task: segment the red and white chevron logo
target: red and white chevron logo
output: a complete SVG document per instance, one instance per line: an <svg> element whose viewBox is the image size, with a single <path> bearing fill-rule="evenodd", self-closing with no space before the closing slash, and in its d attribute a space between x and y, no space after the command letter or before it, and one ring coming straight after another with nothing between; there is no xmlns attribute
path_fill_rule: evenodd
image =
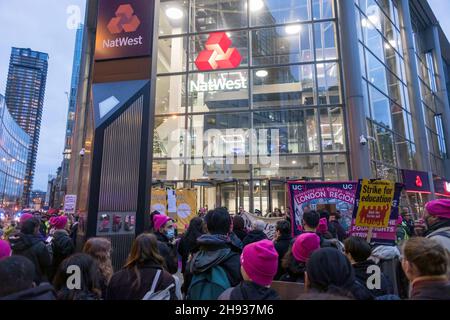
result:
<svg viewBox="0 0 450 320"><path fill-rule="evenodd" d="M242 60L241 54L239 52L236 48L231 48L232 42L225 32L217 32L210 34L205 46L206 49L200 52L195 62L198 70L205 71L221 69L237 68L240 64Z"/></svg>

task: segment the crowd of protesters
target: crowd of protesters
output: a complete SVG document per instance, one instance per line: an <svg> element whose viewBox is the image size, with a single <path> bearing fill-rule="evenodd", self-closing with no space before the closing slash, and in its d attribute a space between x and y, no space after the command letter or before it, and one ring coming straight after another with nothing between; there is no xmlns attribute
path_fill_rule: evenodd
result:
<svg viewBox="0 0 450 320"><path fill-rule="evenodd" d="M114 272L111 260L112 244L107 238L91 238L86 241L80 252L76 252L76 236L77 220L63 214L43 215L23 214L14 229L3 233L0 243L0 300L7 300L266 300L276 300L284 298L279 288L291 283L290 295L302 299L381 300L421 299L432 300L450 300L449 264L450 244L450 200L434 200L426 204L422 223L414 222L409 209L402 209L397 222L397 238L395 244L373 244L362 238L349 236L341 224L339 212L305 210L302 221L302 232L293 238L290 221L279 216L274 240L269 240L265 232L265 223L257 219L250 230L245 229L245 222L239 213L232 217L226 208L205 210L192 220L184 233L179 236L175 221L165 215L154 211L150 216L150 230L134 239L128 258L122 268ZM82 275L74 282L71 271L75 267ZM378 278L371 277L379 269Z"/></svg>

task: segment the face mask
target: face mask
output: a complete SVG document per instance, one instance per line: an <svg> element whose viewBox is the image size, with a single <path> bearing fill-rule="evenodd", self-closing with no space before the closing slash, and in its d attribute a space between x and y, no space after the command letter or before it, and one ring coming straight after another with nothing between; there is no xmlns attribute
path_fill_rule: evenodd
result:
<svg viewBox="0 0 450 320"><path fill-rule="evenodd" d="M169 228L166 232L166 235L168 239L173 239L175 235L175 231L172 227L170 230Z"/></svg>

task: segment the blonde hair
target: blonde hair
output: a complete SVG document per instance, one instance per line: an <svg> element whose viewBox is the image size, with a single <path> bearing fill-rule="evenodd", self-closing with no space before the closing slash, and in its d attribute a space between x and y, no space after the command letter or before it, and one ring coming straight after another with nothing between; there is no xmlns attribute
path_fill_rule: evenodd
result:
<svg viewBox="0 0 450 320"><path fill-rule="evenodd" d="M111 250L111 242L105 238L95 237L89 239L85 244L83 248L83 252L89 254L98 261L99 267L101 273L108 283L111 278L113 274L113 269L110 256Z"/></svg>

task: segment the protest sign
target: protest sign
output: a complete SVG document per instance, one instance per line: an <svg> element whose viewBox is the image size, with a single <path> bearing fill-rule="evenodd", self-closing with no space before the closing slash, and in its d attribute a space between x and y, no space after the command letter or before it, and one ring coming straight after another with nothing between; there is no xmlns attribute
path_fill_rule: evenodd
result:
<svg viewBox="0 0 450 320"><path fill-rule="evenodd" d="M392 203L394 199L395 187L395 182L386 180L377 180L361 179L358 184L358 188L356 194L356 201L354 211L355 225L361 227L376 227L387 228L389 225L389 221Z"/></svg>
<svg viewBox="0 0 450 320"><path fill-rule="evenodd" d="M166 214L167 202L167 193L165 189L157 188L152 188L151 195L151 208L150 212L157 211L161 213L162 214Z"/></svg>
<svg viewBox="0 0 450 320"><path fill-rule="evenodd" d="M246 229L249 230L251 229L253 224L256 220L260 220L264 222L265 224L264 232L268 238L268 239L273 240L275 236L276 230L276 223L279 221L285 219L283 218L268 218L257 216L247 212L242 212L241 216L244 220Z"/></svg>
<svg viewBox="0 0 450 320"><path fill-rule="evenodd" d="M187 228L191 220L197 215L197 193L195 189L176 189L176 198L177 208L176 217L178 229L180 232L184 232Z"/></svg>
<svg viewBox="0 0 450 320"><path fill-rule="evenodd" d="M346 231L350 228L351 224L353 209L357 184L356 182L288 182L288 190L291 218L292 229L294 235L298 235L300 231L303 215L305 209L315 210L319 210L323 209L332 212L340 211L341 217L340 222Z"/></svg>
<svg viewBox="0 0 450 320"><path fill-rule="evenodd" d="M77 195L65 195L64 206L64 213L67 214L75 214L76 210Z"/></svg>

